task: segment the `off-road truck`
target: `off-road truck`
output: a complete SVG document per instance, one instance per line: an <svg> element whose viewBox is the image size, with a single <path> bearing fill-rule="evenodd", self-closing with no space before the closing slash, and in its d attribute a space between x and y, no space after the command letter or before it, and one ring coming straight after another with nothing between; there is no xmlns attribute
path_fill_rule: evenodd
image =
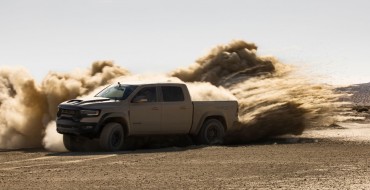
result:
<svg viewBox="0 0 370 190"><path fill-rule="evenodd" d="M126 137L145 135L176 135L185 134L190 135L196 139L197 143L210 145L222 143L226 130L230 128L237 119L238 113L238 105L237 101L192 101L187 86L180 83L127 84L116 83L107 87L93 97L86 99L73 99L62 103L58 106L57 121L57 132L63 134L63 139L65 147L71 151L77 151L82 149L79 138L98 139L101 148L107 151L116 151L122 148Z"/></svg>

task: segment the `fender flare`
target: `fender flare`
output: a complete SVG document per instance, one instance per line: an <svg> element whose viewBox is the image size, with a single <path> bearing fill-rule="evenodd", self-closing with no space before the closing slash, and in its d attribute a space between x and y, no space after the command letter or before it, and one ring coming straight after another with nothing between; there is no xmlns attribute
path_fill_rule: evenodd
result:
<svg viewBox="0 0 370 190"><path fill-rule="evenodd" d="M106 123L108 123L112 118L112 120L117 122L121 124L124 129L125 133L125 135L129 134L130 130L129 123L127 119L124 114L120 113L105 113L101 118L98 124L98 132L99 136ZM118 120L120 121L115 121Z"/></svg>
<svg viewBox="0 0 370 190"><path fill-rule="evenodd" d="M196 128L192 129L191 128L191 133L195 135L197 135L201 129L205 121L209 118L215 117L219 117L223 118L224 122L225 120L225 115L221 112L208 112L210 113L205 113L200 119L198 123L193 126L194 127ZM225 123L221 121L223 123L225 130L226 131L228 127L226 121Z"/></svg>

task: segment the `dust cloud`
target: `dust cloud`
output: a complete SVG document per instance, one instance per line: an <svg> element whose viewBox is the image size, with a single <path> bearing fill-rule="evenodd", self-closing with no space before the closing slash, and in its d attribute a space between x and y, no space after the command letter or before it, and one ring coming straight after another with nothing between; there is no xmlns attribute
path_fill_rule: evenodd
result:
<svg viewBox="0 0 370 190"><path fill-rule="evenodd" d="M341 103L338 103L339 94L335 94L330 86L321 84L314 84L310 78L297 75L294 67L281 63L273 57L263 57L257 55L257 48L255 44L242 41L234 41L226 45L221 45L214 48L205 56L200 58L191 66L173 71L167 74L149 75L133 75L127 70L107 61L93 63L90 69L64 73L50 72L44 79L40 85L36 84L30 75L22 68L0 67L0 149L10 149L32 147L43 147L49 150L58 151L65 151L62 141L62 136L56 132L55 121L57 105L65 100L92 95L109 83L119 81L129 83L129 81L184 82L188 85L193 100L237 100L239 104L239 122L226 136L226 143L244 143L267 137L285 134L301 134L307 127L324 126L329 125L336 121L337 113Z"/></svg>
<svg viewBox="0 0 370 190"><path fill-rule="evenodd" d="M44 79L40 85L37 85L35 81L28 73L25 69L4 67L0 68L0 149L11 149L35 147L41 147L42 143L47 148L57 146L55 142L56 138L51 138L48 136L55 136L56 131L51 129L55 128L55 123L52 121L56 119L57 105L63 101L87 94L92 91L97 87L107 84L112 79L129 74L128 71L108 61L93 63L90 69L68 73L62 73L50 72Z"/></svg>
<svg viewBox="0 0 370 190"><path fill-rule="evenodd" d="M275 57L263 57L257 55L257 45L241 41L234 41L229 44L218 46L211 50L209 54L199 59L192 65L188 68L185 68L174 71L171 75L177 77L186 82L193 82L198 81L211 83L216 86L221 87L232 93L237 98L239 105L239 123L233 129L228 132L226 139L226 143L243 143L257 140L263 138L286 134L300 135L306 128L318 126L327 126L334 123L339 117L338 114L342 104L337 100L343 95L334 93L332 87L324 84L316 84L312 82L312 78L301 76L296 74L296 69L292 66L280 63Z"/></svg>

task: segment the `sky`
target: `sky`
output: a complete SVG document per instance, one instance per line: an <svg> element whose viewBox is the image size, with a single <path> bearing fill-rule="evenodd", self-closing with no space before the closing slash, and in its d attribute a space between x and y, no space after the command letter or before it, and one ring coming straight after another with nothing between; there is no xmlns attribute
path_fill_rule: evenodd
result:
<svg viewBox="0 0 370 190"><path fill-rule="evenodd" d="M363 0L340 1L336 0L312 0L308 1L288 0L188 0L184 1L162 0L138 0L132 1L114 0L0 0L0 66L20 66L26 68L39 83L49 71L67 72L79 68L88 68L94 60L111 60L134 73L165 73L180 67L185 67L191 64L199 57L205 54L214 46L227 43L235 39L240 39L258 44L258 55L273 55L284 63L296 65L305 73L330 84L370 83L370 2Z"/></svg>

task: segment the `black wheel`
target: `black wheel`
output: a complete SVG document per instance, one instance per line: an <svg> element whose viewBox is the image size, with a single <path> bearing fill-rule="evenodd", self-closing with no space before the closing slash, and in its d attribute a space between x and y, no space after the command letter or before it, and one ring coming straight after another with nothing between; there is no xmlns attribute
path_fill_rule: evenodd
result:
<svg viewBox="0 0 370 190"><path fill-rule="evenodd" d="M214 145L223 143L223 139L225 135L225 130L223 125L219 120L215 119L210 119L205 121L197 137L197 142L200 144Z"/></svg>
<svg viewBox="0 0 370 190"><path fill-rule="evenodd" d="M106 124L101 133L100 138L100 147L107 151L117 151L121 149L123 145L124 139L124 132L122 127L121 124L112 122L113 123L110 123Z"/></svg>
<svg viewBox="0 0 370 190"><path fill-rule="evenodd" d="M72 152L75 151L82 151L83 149L84 140L83 139L76 136L64 134L63 137L63 142L66 149Z"/></svg>

